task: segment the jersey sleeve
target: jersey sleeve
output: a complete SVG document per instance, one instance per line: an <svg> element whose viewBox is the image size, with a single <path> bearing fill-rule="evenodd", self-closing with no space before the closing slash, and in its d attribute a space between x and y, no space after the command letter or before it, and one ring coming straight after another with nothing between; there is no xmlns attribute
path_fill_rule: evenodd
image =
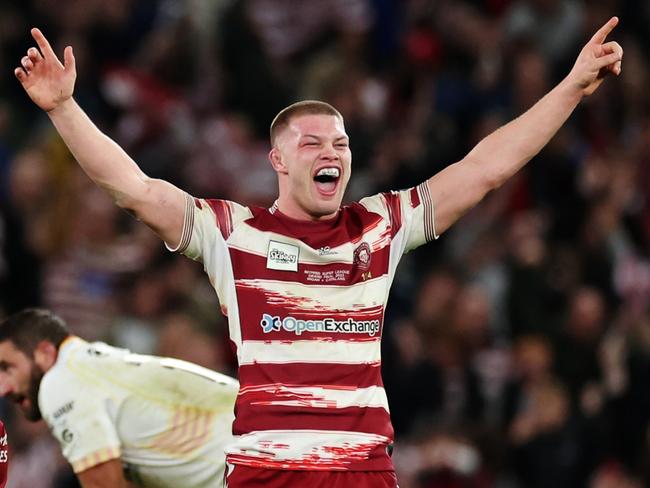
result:
<svg viewBox="0 0 650 488"><path fill-rule="evenodd" d="M103 395L100 389L91 387L85 382L80 381L73 373L64 371L54 371L44 377L39 392L39 405L43 418L60 445L64 456L72 466L75 473L79 473L104 462L121 457L120 443L116 429L108 411L110 400Z"/></svg>
<svg viewBox="0 0 650 488"><path fill-rule="evenodd" d="M182 234L181 239L177 247L173 248L166 243L167 250L180 253L196 261L202 262L206 271L214 270L220 258L218 251L225 248L224 244L238 223L251 216L251 212L248 208L231 201L218 199L199 199L186 194L186 201Z"/></svg>
<svg viewBox="0 0 650 488"><path fill-rule="evenodd" d="M174 248L165 243L167 249L172 252L177 252L197 261L204 262L208 251L212 250L218 240L226 241L233 231L236 224L252 215L248 208L231 201L218 199L199 199L186 194L186 200L182 233L181 239L178 245Z"/></svg>
<svg viewBox="0 0 650 488"><path fill-rule="evenodd" d="M393 244L398 246L402 254L406 253L426 243L438 238L435 228L434 207L428 185L426 181L419 185L405 190L386 192L362 199L360 203L364 205L368 210L378 213L390 221L391 233Z"/></svg>

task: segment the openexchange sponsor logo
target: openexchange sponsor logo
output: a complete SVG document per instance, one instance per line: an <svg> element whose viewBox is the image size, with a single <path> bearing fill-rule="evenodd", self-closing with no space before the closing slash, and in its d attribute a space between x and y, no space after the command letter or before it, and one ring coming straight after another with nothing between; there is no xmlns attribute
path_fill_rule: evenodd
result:
<svg viewBox="0 0 650 488"><path fill-rule="evenodd" d="M264 333L269 333L284 330L288 332L292 332L299 336L304 332L320 332L337 333L360 334L367 334L372 337L379 333L380 324L379 320L361 321L357 321L350 318L343 320L337 320L333 318L325 318L321 320L304 320L289 316L282 318L264 313L260 323Z"/></svg>

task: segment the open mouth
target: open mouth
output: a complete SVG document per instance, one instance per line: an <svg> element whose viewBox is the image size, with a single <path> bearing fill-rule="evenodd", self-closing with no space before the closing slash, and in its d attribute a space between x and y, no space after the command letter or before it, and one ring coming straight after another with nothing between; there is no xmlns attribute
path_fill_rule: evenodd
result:
<svg viewBox="0 0 650 488"><path fill-rule="evenodd" d="M331 195L336 192L337 184L340 177L340 169L336 167L324 167L317 172L313 179L319 192L325 195Z"/></svg>

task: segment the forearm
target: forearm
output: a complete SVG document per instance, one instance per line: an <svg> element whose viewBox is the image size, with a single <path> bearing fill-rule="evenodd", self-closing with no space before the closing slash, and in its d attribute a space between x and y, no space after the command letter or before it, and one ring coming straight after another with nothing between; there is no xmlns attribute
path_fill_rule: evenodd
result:
<svg viewBox="0 0 650 488"><path fill-rule="evenodd" d="M102 188L109 192L119 206L131 208L136 195L141 195L145 192L148 179L137 165L119 145L107 136L96 126L79 106L72 97L54 109L48 112L49 117L67 146L81 167L92 180Z"/></svg>
<svg viewBox="0 0 650 488"><path fill-rule="evenodd" d="M113 459L94 466L77 474L78 480L83 488L130 488L134 486L125 479L121 459Z"/></svg>
<svg viewBox="0 0 650 488"><path fill-rule="evenodd" d="M596 90L608 73L618 75L621 71L622 47L614 41L605 42L607 36L618 22L618 17L613 17L599 29L581 51L572 69L565 79L525 113L486 137L462 160L449 166L429 179L427 184L435 205L436 231L441 234L468 210L481 201L488 192L497 188L520 169L546 145L568 118L582 98L591 94Z"/></svg>
<svg viewBox="0 0 650 488"><path fill-rule="evenodd" d="M520 169L546 145L568 118L582 98L582 93L579 87L566 78L525 113L497 130L485 138L466 156L465 160L470 161L478 166L490 183L490 188L496 188L500 186Z"/></svg>

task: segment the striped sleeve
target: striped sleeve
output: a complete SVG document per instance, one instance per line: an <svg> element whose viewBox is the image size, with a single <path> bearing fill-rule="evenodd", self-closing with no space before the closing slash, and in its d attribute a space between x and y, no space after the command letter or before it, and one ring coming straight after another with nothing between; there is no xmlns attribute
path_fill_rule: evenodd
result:
<svg viewBox="0 0 650 488"><path fill-rule="evenodd" d="M403 190L382 193L362 199L359 203L372 212L378 213L390 222L391 234L394 246L398 249L400 254L405 253L426 243L437 239L433 200L426 181L416 186Z"/></svg>
<svg viewBox="0 0 650 488"><path fill-rule="evenodd" d="M102 463L115 459L119 459L121 456L119 448L112 447L108 447L89 454L75 461L71 461L72 470L77 474L89 469Z"/></svg>
<svg viewBox="0 0 650 488"><path fill-rule="evenodd" d="M121 444L116 427L108 411L110 398L98 385L91 385L81 380L72 371L53 370L42 381L39 393L39 408L53 435L60 444L63 455L78 473L101 463L121 457Z"/></svg>
<svg viewBox="0 0 650 488"><path fill-rule="evenodd" d="M435 230L434 210L434 206L429 187L426 181L415 187L418 199L422 207L422 217L425 242L433 241L439 237ZM413 202L414 198L410 200Z"/></svg>
<svg viewBox="0 0 650 488"><path fill-rule="evenodd" d="M214 199L198 199L186 193L186 198L183 227L180 242L175 248L166 243L166 247L169 251L183 254L192 259L205 263L205 255L207 251L213 249L215 241L219 239L227 240L234 229L235 223L242 220L250 215L249 209L228 200Z"/></svg>
<svg viewBox="0 0 650 488"><path fill-rule="evenodd" d="M194 199L189 194L185 193L185 199L184 218L181 236L181 238L177 246L173 247L166 243L165 245L169 251L182 254L185 252L189 245L194 225L194 219L195 215L194 210Z"/></svg>
<svg viewBox="0 0 650 488"><path fill-rule="evenodd" d="M405 253L422 245L438 238L435 228L434 207L429 188L426 181L417 186L406 190L392 193L393 195L399 197L401 205L402 225L404 228L403 240L399 245Z"/></svg>

